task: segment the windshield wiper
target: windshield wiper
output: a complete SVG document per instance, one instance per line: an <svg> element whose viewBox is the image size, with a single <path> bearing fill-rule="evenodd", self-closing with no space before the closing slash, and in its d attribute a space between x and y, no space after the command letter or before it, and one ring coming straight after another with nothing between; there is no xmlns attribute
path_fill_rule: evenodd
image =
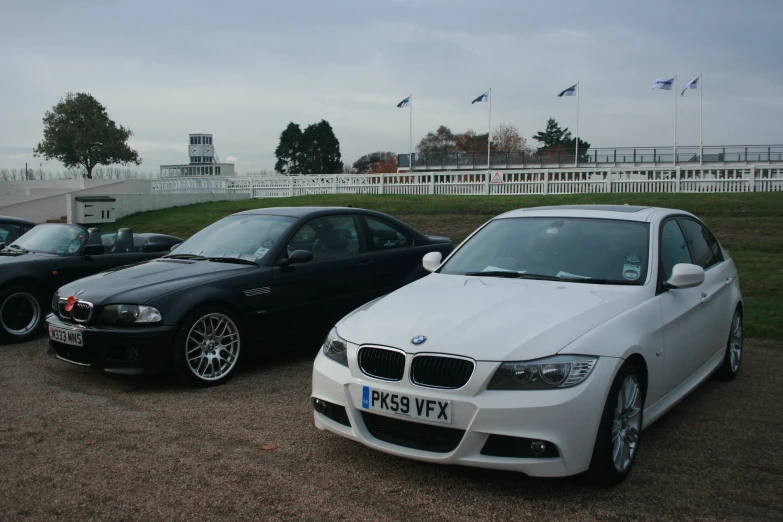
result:
<svg viewBox="0 0 783 522"><path fill-rule="evenodd" d="M538 280L555 281L563 281L564 279L560 277L540 274L522 273L519 274L519 278L526 279Z"/></svg>
<svg viewBox="0 0 783 522"><path fill-rule="evenodd" d="M481 272L468 272L463 275L468 276L485 276L490 277L513 278L519 278L523 275L525 275L515 271L483 271Z"/></svg>
<svg viewBox="0 0 783 522"><path fill-rule="evenodd" d="M169 254L171 255L164 256L164 258L173 259L199 260L208 259L198 254Z"/></svg>
<svg viewBox="0 0 783 522"><path fill-rule="evenodd" d="M207 257L203 258L209 261L216 262L234 263L239 264L244 264L257 265L256 262L245 258L237 257Z"/></svg>

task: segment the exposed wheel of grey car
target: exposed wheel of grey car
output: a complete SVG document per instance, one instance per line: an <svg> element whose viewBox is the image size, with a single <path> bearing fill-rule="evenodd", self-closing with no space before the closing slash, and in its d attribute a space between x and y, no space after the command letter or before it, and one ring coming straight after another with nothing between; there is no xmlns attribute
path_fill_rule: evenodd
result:
<svg viewBox="0 0 783 522"><path fill-rule="evenodd" d="M605 487L615 485L623 481L628 476L635 460L640 440L645 392L643 382L637 369L631 362L626 362L621 368L614 380L607 398L599 426L590 466L589 473L598 484Z"/></svg>
<svg viewBox="0 0 783 522"><path fill-rule="evenodd" d="M189 313L180 327L175 344L175 371L180 380L188 384L198 386L210 386L223 383L234 371L239 360L241 344L241 332L238 321L232 312L223 307L215 305L201 307Z"/></svg>
<svg viewBox="0 0 783 522"><path fill-rule="evenodd" d="M37 291L31 287L16 285L3 289L0 293L0 338L3 342L10 343L24 342L33 338L41 324L43 313Z"/></svg>
<svg viewBox="0 0 783 522"><path fill-rule="evenodd" d="M735 312L732 321L723 362L714 375L717 379L726 381L734 379L738 373L740 368L741 359L743 352L743 328L742 314L739 308Z"/></svg>

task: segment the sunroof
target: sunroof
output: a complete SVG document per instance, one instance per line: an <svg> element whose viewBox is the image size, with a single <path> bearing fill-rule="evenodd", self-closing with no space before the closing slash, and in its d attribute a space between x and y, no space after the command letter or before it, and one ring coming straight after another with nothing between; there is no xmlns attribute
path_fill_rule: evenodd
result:
<svg viewBox="0 0 783 522"><path fill-rule="evenodd" d="M523 209L527 211L537 210L583 210L606 211L630 213L634 213L650 207L626 205L559 205L557 206L552 206L534 207Z"/></svg>

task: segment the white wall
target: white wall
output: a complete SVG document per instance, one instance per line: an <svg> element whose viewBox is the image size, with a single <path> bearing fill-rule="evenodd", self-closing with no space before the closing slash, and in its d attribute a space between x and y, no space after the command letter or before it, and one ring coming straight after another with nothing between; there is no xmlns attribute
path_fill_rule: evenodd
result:
<svg viewBox="0 0 783 522"><path fill-rule="evenodd" d="M116 199L114 207L116 220L137 213L207 202L242 200L251 198L248 193L229 193L227 194L105 194ZM74 207L75 202L74 197L81 194L68 194L68 222L73 223L73 217L76 213Z"/></svg>

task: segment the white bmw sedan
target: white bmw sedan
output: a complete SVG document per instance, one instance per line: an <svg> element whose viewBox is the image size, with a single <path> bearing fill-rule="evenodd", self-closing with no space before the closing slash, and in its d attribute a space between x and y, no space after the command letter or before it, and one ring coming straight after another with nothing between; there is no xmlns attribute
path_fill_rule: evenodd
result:
<svg viewBox="0 0 783 522"><path fill-rule="evenodd" d="M643 430L711 375L731 380L739 370L743 344L743 306L736 266L707 227L692 214L676 210L622 205L545 207L517 210L496 217L477 230L442 263L439 253L426 254L424 264L433 274L359 308L340 321L330 333L314 364L312 399L316 426L390 454L429 462L512 470L535 476L567 476L587 471L606 486L622 481L632 468Z"/></svg>

